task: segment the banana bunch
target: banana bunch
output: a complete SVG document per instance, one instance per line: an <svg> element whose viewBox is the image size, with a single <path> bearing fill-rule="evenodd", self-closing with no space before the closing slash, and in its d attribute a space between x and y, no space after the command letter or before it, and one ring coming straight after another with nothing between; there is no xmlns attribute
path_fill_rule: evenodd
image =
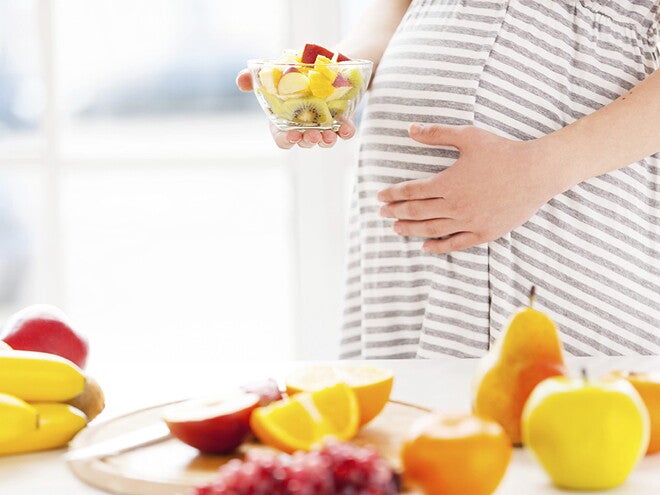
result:
<svg viewBox="0 0 660 495"><path fill-rule="evenodd" d="M94 394L99 395L100 389L93 380L87 380L82 371L74 364L68 360L53 354L32 351L0 350L0 455L37 451L61 447L67 444L87 423L89 419L87 414L69 403L81 404L81 398ZM88 411L94 416L98 411L98 400L96 410ZM103 408L102 394L99 408Z"/></svg>

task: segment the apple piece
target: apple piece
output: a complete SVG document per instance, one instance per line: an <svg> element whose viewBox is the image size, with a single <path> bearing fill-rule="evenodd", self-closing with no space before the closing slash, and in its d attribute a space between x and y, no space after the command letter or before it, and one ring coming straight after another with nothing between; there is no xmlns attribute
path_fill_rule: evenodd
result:
<svg viewBox="0 0 660 495"><path fill-rule="evenodd" d="M341 87L335 88L335 91L329 96L326 99L327 102L338 100L344 98L349 92L352 88L353 87L348 87L345 86Z"/></svg>
<svg viewBox="0 0 660 495"><path fill-rule="evenodd" d="M299 73L300 71L297 67L293 66L292 66L287 67L283 72L283 74L295 73Z"/></svg>
<svg viewBox="0 0 660 495"><path fill-rule="evenodd" d="M251 431L250 426L250 417L253 411L259 404L260 398L258 394L237 391L232 393L215 397L188 400L168 407L162 412L162 418L174 436L183 442L205 453L218 454L228 454L237 448Z"/></svg>
<svg viewBox="0 0 660 495"><path fill-rule="evenodd" d="M271 94L277 94L277 86L282 75L282 71L274 67L268 67L260 70L258 75L260 83L261 83L265 91Z"/></svg>
<svg viewBox="0 0 660 495"><path fill-rule="evenodd" d="M301 62L307 64L314 64L318 55L320 55L337 62L349 61L350 59L346 56L340 53L335 53L321 46L314 44L306 44L303 50L301 57Z"/></svg>
<svg viewBox="0 0 660 495"><path fill-rule="evenodd" d="M314 64L318 55L326 56L329 60L333 58L333 52L325 48L315 44L306 44L303 50L301 57L301 62L307 64Z"/></svg>
<svg viewBox="0 0 660 495"><path fill-rule="evenodd" d="M307 92L309 87L309 80L307 76L296 70L286 71L281 78L278 85L278 93L282 95L289 95L295 93Z"/></svg>
<svg viewBox="0 0 660 495"><path fill-rule="evenodd" d="M265 406L283 398L281 391L277 383L274 379L271 378L247 383L241 386L241 390L258 395L260 399L259 404L261 406Z"/></svg>
<svg viewBox="0 0 660 495"><path fill-rule="evenodd" d="M555 484L562 488L581 490L600 490L612 488L623 483L645 453L649 443L650 427L649 413L639 394L629 382L623 379L611 379L589 380L583 371L583 378L559 377L549 378L538 384L531 394L523 409L522 426L524 444L530 448Z"/></svg>
<svg viewBox="0 0 660 495"><path fill-rule="evenodd" d="M352 85L350 81L342 74L341 73L337 73L337 75L335 79L332 84L335 88L346 87L352 87Z"/></svg>
<svg viewBox="0 0 660 495"><path fill-rule="evenodd" d="M0 336L12 349L44 352L58 355L70 360L83 370L85 366L89 350L87 339L80 333L73 329L66 316L59 308L51 305L40 304L26 307L11 316L7 321Z"/></svg>

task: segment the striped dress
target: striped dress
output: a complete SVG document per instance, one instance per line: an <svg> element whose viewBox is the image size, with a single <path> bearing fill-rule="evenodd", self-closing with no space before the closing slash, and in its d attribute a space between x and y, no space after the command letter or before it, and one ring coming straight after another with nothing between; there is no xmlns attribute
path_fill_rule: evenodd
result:
<svg viewBox="0 0 660 495"><path fill-rule="evenodd" d="M382 56L363 115L360 152L350 224L346 301L341 346L343 358L404 358L477 357L484 354L503 329L512 312L527 303L530 286L538 288L535 308L548 314L558 325L566 352L576 356L660 354L660 153L613 172L595 177L552 199L524 224L498 240L444 256L421 253L422 238L397 236L392 230L392 220L379 217L376 192L396 182L427 177L451 166L458 156L456 149L422 145L412 140L406 131L411 122L474 125L510 139L531 140L557 130L613 101L657 69L660 0L414 0Z"/></svg>

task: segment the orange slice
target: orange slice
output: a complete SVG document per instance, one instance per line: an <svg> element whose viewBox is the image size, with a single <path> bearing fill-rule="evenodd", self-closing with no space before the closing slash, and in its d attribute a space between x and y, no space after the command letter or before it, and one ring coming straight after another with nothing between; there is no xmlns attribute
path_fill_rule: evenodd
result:
<svg viewBox="0 0 660 495"><path fill-rule="evenodd" d="M290 374L286 380L287 394L292 395L300 392L317 390L341 382L346 383L356 394L360 411L360 426L365 425L380 413L389 399L393 384L393 373L388 370L366 365L343 365L341 366L313 366L299 369Z"/></svg>
<svg viewBox="0 0 660 495"><path fill-rule="evenodd" d="M360 415L357 399L352 389L343 383L338 383L313 392L299 393L294 397L280 400L254 410L250 419L251 429L261 442L289 453L299 450L309 451L315 444L329 437L334 437L340 440L351 440L358 432Z"/></svg>

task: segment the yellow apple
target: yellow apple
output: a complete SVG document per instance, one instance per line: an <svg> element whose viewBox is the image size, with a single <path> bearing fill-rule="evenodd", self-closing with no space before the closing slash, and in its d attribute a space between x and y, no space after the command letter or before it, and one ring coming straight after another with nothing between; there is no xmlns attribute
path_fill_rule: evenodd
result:
<svg viewBox="0 0 660 495"><path fill-rule="evenodd" d="M523 443L531 449L555 484L563 488L585 490L609 489L623 483L645 452L649 443L650 427L649 414L640 396L628 381L615 378L611 379L589 380L583 371L583 378L554 377L544 380L533 391L523 409L522 422Z"/></svg>

